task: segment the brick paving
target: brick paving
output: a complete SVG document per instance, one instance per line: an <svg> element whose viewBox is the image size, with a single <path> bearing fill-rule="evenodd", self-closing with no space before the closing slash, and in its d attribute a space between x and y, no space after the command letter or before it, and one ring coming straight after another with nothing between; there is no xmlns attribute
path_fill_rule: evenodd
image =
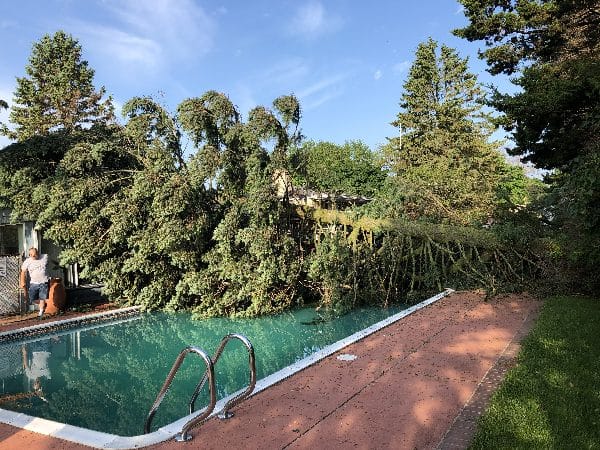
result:
<svg viewBox="0 0 600 450"><path fill-rule="evenodd" d="M483 302L483 294L472 292L460 292L445 298L343 349L340 353L348 353L358 356L354 361L339 361L335 354L248 399L234 410L235 416L226 422L213 419L190 432L195 438L186 444L169 441L149 447L154 450L203 448L210 449L236 448L257 449L408 449L465 448L472 437L476 420L508 368L513 364L520 339L527 334L539 310L539 302L524 296L507 296ZM87 448L81 445L0 424L0 449L55 450L81 450Z"/></svg>
<svg viewBox="0 0 600 450"><path fill-rule="evenodd" d="M473 395L465 405L447 432L438 446L438 450L459 450L467 448L472 440L476 431L478 419L485 411L494 393L502 382L508 371L516 365L516 359L520 349L520 343L533 326L539 312L538 306L526 317L522 325L504 351L479 384Z"/></svg>
<svg viewBox="0 0 600 450"><path fill-rule="evenodd" d="M84 311L70 310L65 311L58 314L44 316L43 320L38 320L38 312L34 311L22 315L6 316L0 316L0 332L4 332L26 327L67 319L79 317L89 314L106 311L118 308L118 305L113 303L102 303L96 305L90 306L88 310Z"/></svg>

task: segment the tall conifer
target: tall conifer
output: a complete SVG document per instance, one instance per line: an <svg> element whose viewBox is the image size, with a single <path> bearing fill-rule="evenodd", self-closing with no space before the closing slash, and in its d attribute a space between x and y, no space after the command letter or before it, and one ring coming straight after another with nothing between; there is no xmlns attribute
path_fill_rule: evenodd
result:
<svg viewBox="0 0 600 450"><path fill-rule="evenodd" d="M96 123L105 123L113 119L113 108L111 98L101 101L105 93L104 86L97 91L93 84L94 71L88 66L88 62L82 59L82 48L76 39L61 30L52 35L46 35L38 42L34 43L29 61L25 69L27 76L17 78L17 85L10 114L10 120L15 126L14 131L4 126L2 132L10 138L19 141L23 141L34 136L45 135L53 131L63 130L67 132L91 126Z"/></svg>
<svg viewBox="0 0 600 450"><path fill-rule="evenodd" d="M401 110L392 124L400 129L399 136L391 139L384 150L389 168L394 173L402 202L401 211L411 217L462 223L484 220L492 213L497 187L497 169L503 164L502 157L495 149L496 143L489 142L492 130L488 117L484 111L485 94L475 75L469 72L467 59L462 59L455 50L429 39L418 46L414 62L409 72L400 101Z"/></svg>

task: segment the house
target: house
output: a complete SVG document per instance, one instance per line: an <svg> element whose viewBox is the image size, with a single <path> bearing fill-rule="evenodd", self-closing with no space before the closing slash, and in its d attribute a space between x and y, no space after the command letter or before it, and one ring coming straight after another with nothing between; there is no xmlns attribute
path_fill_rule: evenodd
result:
<svg viewBox="0 0 600 450"><path fill-rule="evenodd" d="M301 187L295 187L288 172L284 170L276 170L273 175L273 182L276 192L277 198L282 198L287 197L289 203L298 206L305 206L311 208L338 209L345 209L350 207L362 205L371 201L371 199L363 196L356 196L344 194L333 194L324 192L320 192Z"/></svg>

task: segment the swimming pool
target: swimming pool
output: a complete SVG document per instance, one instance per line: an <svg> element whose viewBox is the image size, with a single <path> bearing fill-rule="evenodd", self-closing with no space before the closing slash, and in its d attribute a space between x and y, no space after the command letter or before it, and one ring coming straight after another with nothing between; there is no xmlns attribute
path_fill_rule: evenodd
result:
<svg viewBox="0 0 600 450"><path fill-rule="evenodd" d="M191 321L187 315L147 314L114 325L97 328L83 328L0 347L1 352L2 408L73 425L120 435L138 435L142 433L145 417L176 356L183 347L191 344L201 346L211 355L225 333L234 332L246 335L255 346L258 377L264 379L274 372L288 372L288 366L302 359L311 359L315 352L353 333L360 335L366 327L399 312L402 308L385 309L372 308L358 310L340 317L321 316L311 309L303 309L275 316L248 320L214 319L207 321ZM204 371L204 366L198 359L190 358L184 364L154 421L153 429L184 416L191 391ZM248 381L247 354L242 345L232 341L215 368L218 396L224 397L246 386ZM393 320L432 301L433 298L385 320ZM199 408L205 403L199 398Z"/></svg>

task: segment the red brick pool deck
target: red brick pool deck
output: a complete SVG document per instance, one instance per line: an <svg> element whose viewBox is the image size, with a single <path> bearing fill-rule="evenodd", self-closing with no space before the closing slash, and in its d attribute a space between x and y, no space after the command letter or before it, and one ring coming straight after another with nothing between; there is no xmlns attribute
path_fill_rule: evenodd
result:
<svg viewBox="0 0 600 450"><path fill-rule="evenodd" d="M457 292L339 351L358 357L351 361L338 360L335 354L252 397L234 409L235 417L226 421L212 419L191 431L193 440L183 443L171 441L146 447L153 450L172 449L459 449L467 447L475 428L475 421L508 368L513 364L520 340L528 333L539 311L540 302L529 297L512 295L484 301L483 294L472 292ZM70 450L90 448L85 446L0 424L0 450ZM7 329L0 323L0 332Z"/></svg>

